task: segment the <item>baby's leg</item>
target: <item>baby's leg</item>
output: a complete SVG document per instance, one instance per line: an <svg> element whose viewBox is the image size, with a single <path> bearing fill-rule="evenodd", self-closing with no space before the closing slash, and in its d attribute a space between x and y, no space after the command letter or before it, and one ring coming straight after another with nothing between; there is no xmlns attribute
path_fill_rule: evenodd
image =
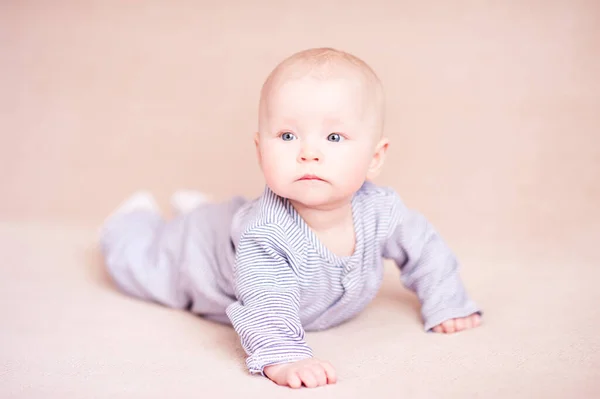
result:
<svg viewBox="0 0 600 399"><path fill-rule="evenodd" d="M126 200L107 220L102 228L100 242L108 271L117 286L125 293L131 296L176 308L186 308L190 300L181 285L180 277L182 249L184 240L185 227L182 220L165 221L161 216L157 204L149 193L138 193Z"/></svg>

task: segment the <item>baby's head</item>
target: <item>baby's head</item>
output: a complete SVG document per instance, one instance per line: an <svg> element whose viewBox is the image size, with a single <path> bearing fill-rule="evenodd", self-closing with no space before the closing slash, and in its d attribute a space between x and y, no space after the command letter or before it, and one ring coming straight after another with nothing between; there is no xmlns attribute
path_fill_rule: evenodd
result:
<svg viewBox="0 0 600 399"><path fill-rule="evenodd" d="M328 48L306 50L295 54L281 62L270 74L262 88L259 109L259 130L255 136L259 160L267 184L276 194L308 207L328 208L350 199L366 180L374 178L380 171L388 144L383 136L384 98L381 82L369 66L357 57L344 52Z"/></svg>

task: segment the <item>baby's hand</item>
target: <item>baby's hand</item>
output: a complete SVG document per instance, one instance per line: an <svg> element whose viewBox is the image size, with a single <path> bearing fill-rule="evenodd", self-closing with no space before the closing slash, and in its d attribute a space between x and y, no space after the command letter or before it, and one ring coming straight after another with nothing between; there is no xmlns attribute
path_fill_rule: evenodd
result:
<svg viewBox="0 0 600 399"><path fill-rule="evenodd" d="M481 319L480 315L476 313L464 318L457 318L448 320L434 327L433 331L437 333L452 333L457 332L468 329L477 327L481 324Z"/></svg>
<svg viewBox="0 0 600 399"><path fill-rule="evenodd" d="M267 377L279 385L286 386L293 388L299 388L304 384L307 388L312 388L329 384L335 384L337 380L336 373L330 363L311 358L295 362L289 363L266 366L263 371Z"/></svg>

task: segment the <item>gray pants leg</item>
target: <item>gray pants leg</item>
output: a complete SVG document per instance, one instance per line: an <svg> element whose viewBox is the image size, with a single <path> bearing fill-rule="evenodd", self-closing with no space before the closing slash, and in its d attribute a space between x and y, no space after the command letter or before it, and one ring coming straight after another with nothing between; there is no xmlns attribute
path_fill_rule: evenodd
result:
<svg viewBox="0 0 600 399"><path fill-rule="evenodd" d="M174 308L186 308L190 306L191 299L182 285L182 249L186 227L185 219L180 217L166 222L157 212L146 210L137 210L132 212L116 216L105 225L101 238L101 247L108 272L119 289L130 296L157 303Z"/></svg>

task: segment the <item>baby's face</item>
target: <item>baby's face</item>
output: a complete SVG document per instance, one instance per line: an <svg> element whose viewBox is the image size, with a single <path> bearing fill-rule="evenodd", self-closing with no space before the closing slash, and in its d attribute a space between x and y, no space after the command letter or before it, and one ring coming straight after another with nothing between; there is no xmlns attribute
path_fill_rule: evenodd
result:
<svg viewBox="0 0 600 399"><path fill-rule="evenodd" d="M262 113L261 127L257 140L260 162L267 184L276 194L309 207L325 207L349 199L357 191L367 178L380 137L378 114L372 96L367 95L363 84L357 79L342 77L322 79L307 76L288 80L271 90L266 100L266 112Z"/></svg>

